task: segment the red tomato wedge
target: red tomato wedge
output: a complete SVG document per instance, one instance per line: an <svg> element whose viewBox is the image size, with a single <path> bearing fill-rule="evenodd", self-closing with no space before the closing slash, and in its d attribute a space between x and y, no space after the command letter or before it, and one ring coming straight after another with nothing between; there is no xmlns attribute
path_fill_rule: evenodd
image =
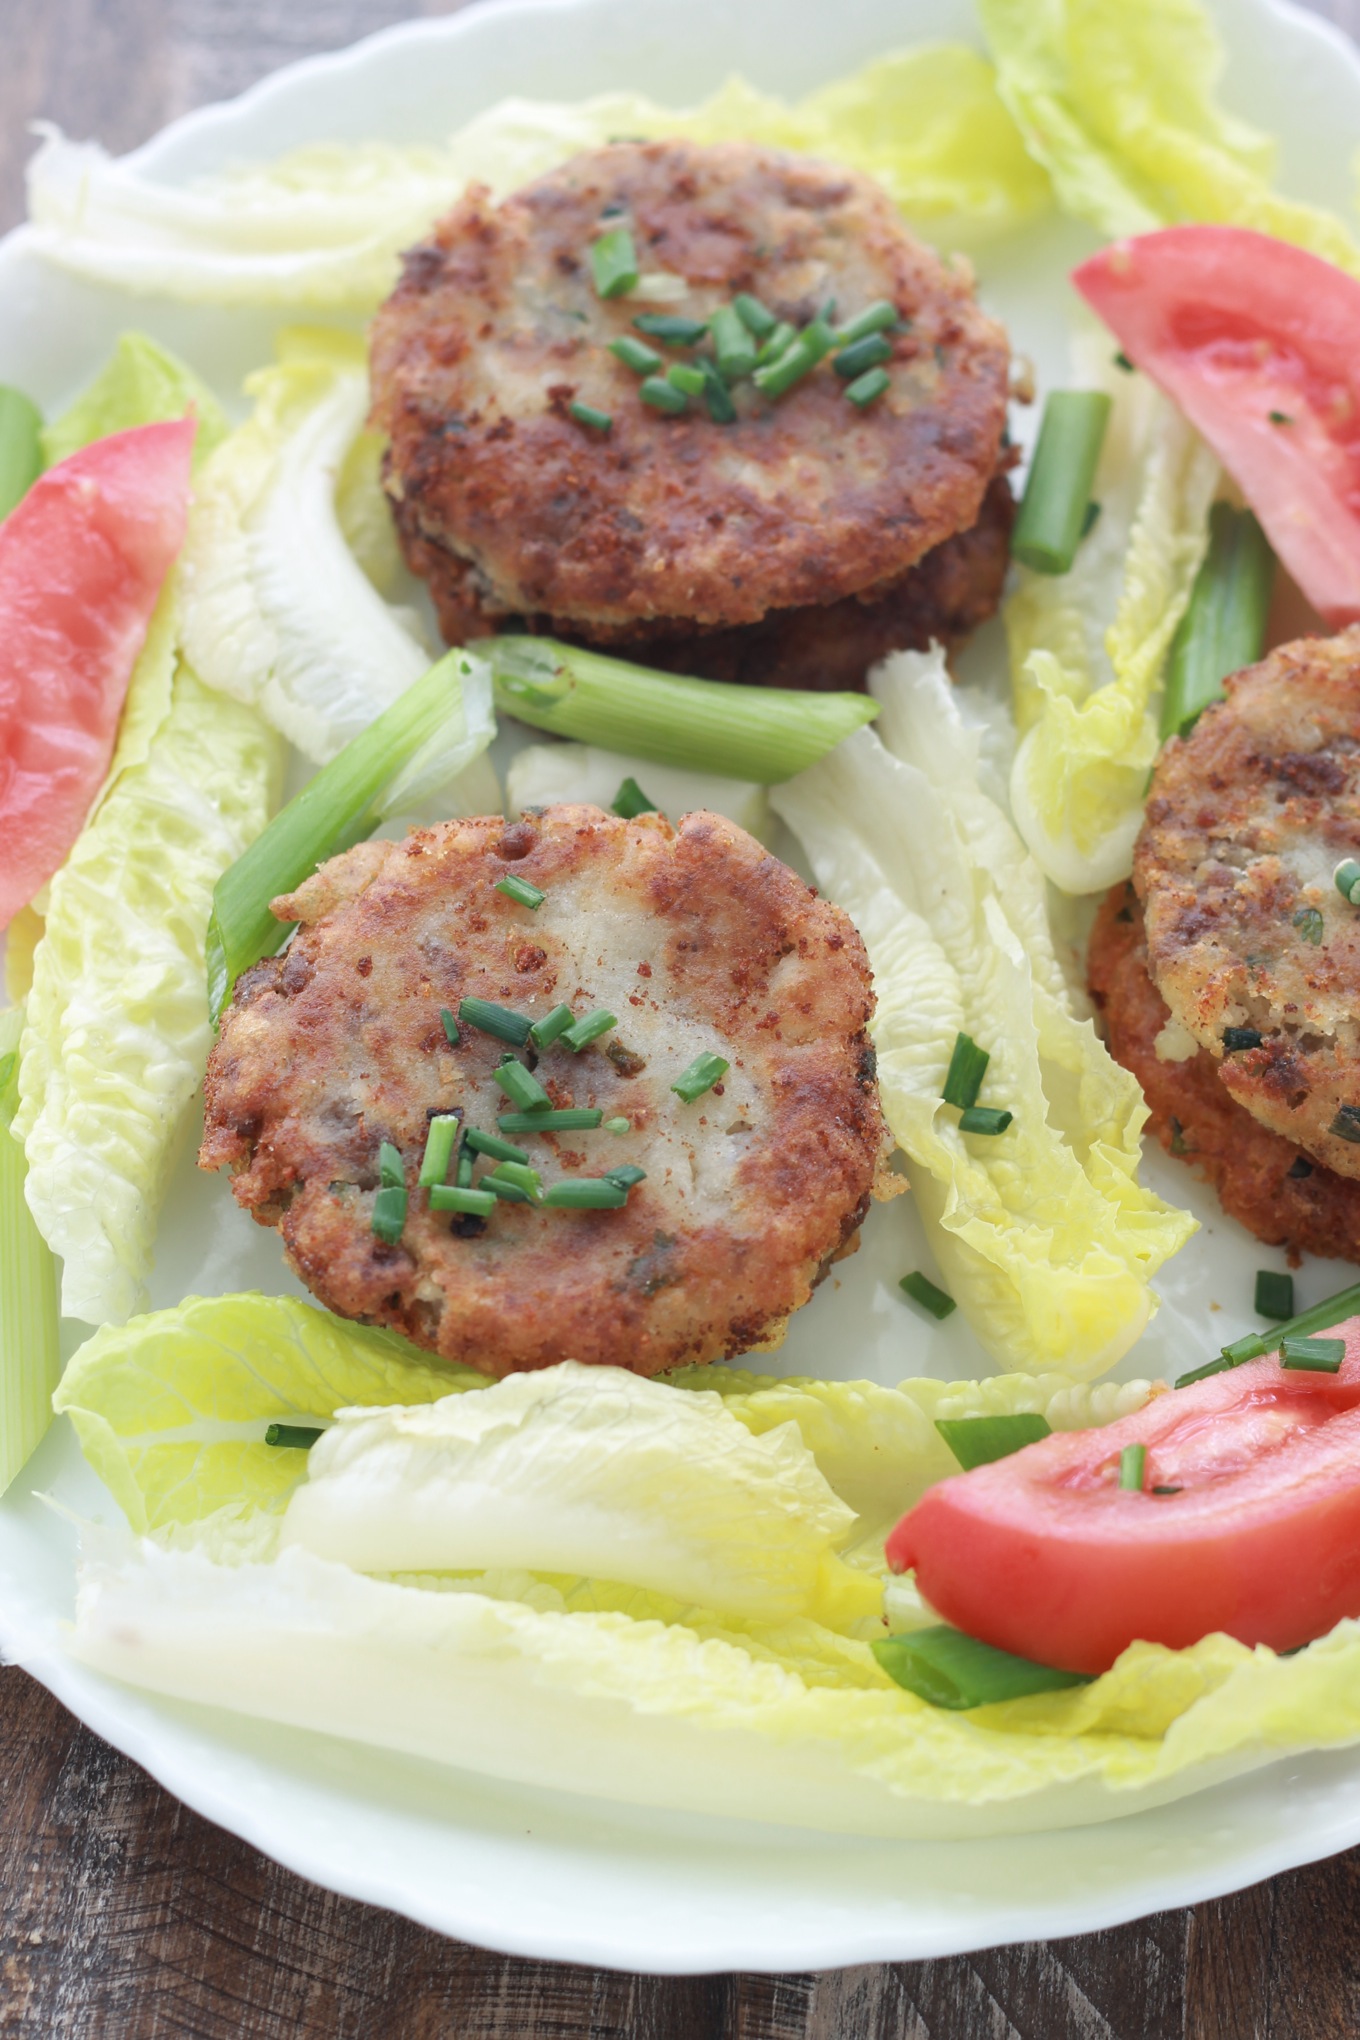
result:
<svg viewBox="0 0 1360 2040"><path fill-rule="evenodd" d="M1213 448L1259 518L1278 556L1319 613L1336 627L1360 620L1360 281L1303 249L1248 229L1192 224L1111 244L1072 272L1074 283L1117 338L1126 356L1164 389Z"/></svg>
<svg viewBox="0 0 1360 2040"><path fill-rule="evenodd" d="M195 422L189 418L127 430L95 442L43 474L0 527L0 929L28 902L66 857L107 772L128 683L162 584L184 540Z"/></svg>
<svg viewBox="0 0 1360 2040"><path fill-rule="evenodd" d="M1064 1670L1098 1674L1137 1638L1181 1649L1216 1631L1282 1651L1315 1639L1344 1617L1360 1616L1360 1321L1358 1316L1337 1329L1347 1349L1338 1375L1284 1369L1275 1355L1156 1398L1139 1411L1102 1429L1054 1434L1007 1457L941 1481L897 1524L886 1545L893 1570L914 1568L919 1591L944 1619L991 1646ZM1118 1487L1120 1451L1135 1442L1146 1445L1145 1489L1125 1492Z"/></svg>

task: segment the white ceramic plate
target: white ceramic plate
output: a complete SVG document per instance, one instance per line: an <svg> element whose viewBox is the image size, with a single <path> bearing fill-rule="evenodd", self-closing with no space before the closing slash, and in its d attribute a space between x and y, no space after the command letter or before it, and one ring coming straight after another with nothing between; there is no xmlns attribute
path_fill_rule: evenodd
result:
<svg viewBox="0 0 1360 2040"><path fill-rule="evenodd" d="M33 1496L43 1489L82 1515L117 1515L61 1423L0 1507L0 1641L85 1721L194 1807L307 1877L465 1938L516 1953L651 1971L782 1970L943 1955L993 1943L1077 1933L1224 1892L1360 1841L1360 1751L1300 1758L1164 1808L1085 1830L968 1842L895 1844L641 1810L519 1788L347 1743L134 1692L63 1660L53 1642L73 1600L74 1533ZM388 31L344 53L290 66L235 102L186 116L137 154L144 168L168 182L315 139L435 140L511 92L561 100L626 85L684 104L739 69L764 88L796 95L906 41L981 38L966 0L610 0L506 0L506 4ZM279 317L129 299L45 268L14 235L0 247L0 375L54 408L99 367L117 330L137 324L186 355L226 395L268 354ZM1282 134L1281 182L1293 194L1340 207L1350 198L1350 156L1360 124L1360 59L1339 34L1270 0L1216 0L1230 59L1223 90L1232 109ZM928 1259L903 1199L873 1214L862 1251L798 1318L770 1371L897 1381L910 1374L975 1375L986 1363L960 1318L931 1328L901 1303L894 1278ZM1161 1280L1162 1310L1120 1373L1174 1374L1249 1327L1252 1270L1279 1261L1226 1221L1185 1171L1152 1154L1146 1172L1167 1197L1194 1204L1204 1229ZM235 1208L221 1184L195 1174L188 1143L159 1245L154 1302L248 1287L294 1291L276 1244ZM981 293L1049 381L1063 378L1072 298L1065 274L1095 238L1072 223L1050 223L980 254ZM1339 1286L1336 1265L1310 1264L1299 1275L1301 1305ZM1001 679L996 627L969 652L971 669Z"/></svg>

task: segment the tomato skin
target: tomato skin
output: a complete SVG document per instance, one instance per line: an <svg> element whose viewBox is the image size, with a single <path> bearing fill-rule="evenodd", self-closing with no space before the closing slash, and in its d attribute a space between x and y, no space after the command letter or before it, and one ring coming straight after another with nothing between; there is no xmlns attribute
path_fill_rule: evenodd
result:
<svg viewBox="0 0 1360 2040"><path fill-rule="evenodd" d="M91 444L42 475L0 527L0 929L62 864L108 771L127 686L164 579L183 543L195 422L189 418L127 430Z"/></svg>
<svg viewBox="0 0 1360 2040"><path fill-rule="evenodd" d="M1307 251L1249 229L1203 225L1175 227L1114 243L1075 269L1072 281L1118 339L1124 354L1167 392L1219 456L1263 525L1274 549L1313 606L1334 626L1360 621L1360 281Z"/></svg>
<svg viewBox="0 0 1360 2040"><path fill-rule="evenodd" d="M1006 1458L941 1481L895 1527L886 1549L893 1570L914 1569L921 1594L943 1618L990 1645L1065 1670L1099 1674L1137 1638L1181 1649L1216 1631L1282 1652L1323 1635L1341 1618L1360 1616L1360 1317L1341 1326L1348 1349L1338 1376L1283 1369L1274 1355L1184 1389L1157 1395L1143 1409L1105 1428L1053 1435ZM1126 1493L1117 1486L1121 1449L1139 1441L1146 1446L1145 1489ZM1153 1495L1153 1485L1178 1486L1176 1495Z"/></svg>

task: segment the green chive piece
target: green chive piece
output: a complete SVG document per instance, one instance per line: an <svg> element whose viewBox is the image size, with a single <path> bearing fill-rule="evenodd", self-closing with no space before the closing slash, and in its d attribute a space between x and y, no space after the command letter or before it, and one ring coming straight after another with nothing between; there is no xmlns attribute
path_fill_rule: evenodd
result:
<svg viewBox="0 0 1360 2040"><path fill-rule="evenodd" d="M1040 1413L1016 1413L961 1419L935 1420L935 1427L965 1471L999 1460L1050 1435L1051 1427Z"/></svg>
<svg viewBox="0 0 1360 2040"><path fill-rule="evenodd" d="M607 1170L604 1174L603 1180L613 1182L626 1191L646 1179L646 1171L636 1164L622 1164Z"/></svg>
<svg viewBox="0 0 1360 2040"><path fill-rule="evenodd" d="M495 890L510 899L532 910L537 909L547 896L543 891L518 875L510 874L496 882Z"/></svg>
<svg viewBox="0 0 1360 2040"><path fill-rule="evenodd" d="M458 1012L459 1021L493 1037L517 1047L523 1047L530 1040L531 1024L527 1017L494 1003L477 998L466 998L460 1001Z"/></svg>
<svg viewBox="0 0 1360 2040"><path fill-rule="evenodd" d="M943 1102L965 1110L975 1105L990 1059L990 1054L978 1046L966 1033L960 1032L956 1037L942 1093Z"/></svg>
<svg viewBox="0 0 1360 2040"><path fill-rule="evenodd" d="M1036 573L1066 574L1074 560L1111 407L1111 397L1099 391L1054 391L1047 400L1023 498L1011 541L1011 554Z"/></svg>
<svg viewBox="0 0 1360 2040"><path fill-rule="evenodd" d="M948 1626L939 1625L873 1641L870 1646L879 1665L895 1683L936 1707L960 1711L1043 1692L1061 1690L1090 1683L1090 1677L1046 1667L992 1647Z"/></svg>
<svg viewBox="0 0 1360 2040"><path fill-rule="evenodd" d="M385 1185L376 1192L372 1209L371 1230L379 1238L389 1244L396 1244L400 1239L406 1222L408 1206L408 1193L404 1186Z"/></svg>
<svg viewBox="0 0 1360 2040"><path fill-rule="evenodd" d="M580 400L572 400L567 407L571 418L578 423L602 434L608 434L612 428L612 415Z"/></svg>
<svg viewBox="0 0 1360 2040"><path fill-rule="evenodd" d="M1269 422L1278 425L1291 425L1294 421L1292 415L1276 409L1271 409L1268 413Z"/></svg>
<svg viewBox="0 0 1360 2040"><path fill-rule="evenodd" d="M1183 1487L1179 1485L1169 1485L1159 1484L1152 1487L1150 1491L1153 1495L1164 1496L1174 1495L1183 1491Z"/></svg>
<svg viewBox="0 0 1360 2040"><path fill-rule="evenodd" d="M10 386L0 386L0 521L4 520L22 499L39 476L43 466L40 439L43 421L41 413L26 395Z"/></svg>
<svg viewBox="0 0 1360 2040"><path fill-rule="evenodd" d="M1118 1485L1120 1490L1142 1492L1145 1478L1146 1446L1142 1443L1134 1443L1122 1448L1119 1460Z"/></svg>
<svg viewBox="0 0 1360 2040"><path fill-rule="evenodd" d="M436 1185L430 1189L429 1200L431 1209L437 1211L450 1211L461 1214L488 1217L494 1210L497 1199L491 1192L477 1188L443 1185Z"/></svg>
<svg viewBox="0 0 1360 2040"><path fill-rule="evenodd" d="M1083 540L1098 522L1102 511L1102 506L1100 502L1093 500L1087 504L1082 523L1081 536Z"/></svg>
<svg viewBox="0 0 1360 2040"><path fill-rule="evenodd" d="M959 1122L960 1131L964 1133L989 1136L996 1136L1004 1133L1013 1121L1013 1114L1008 1110L973 1105L964 1109Z"/></svg>
<svg viewBox="0 0 1360 2040"><path fill-rule="evenodd" d="M323 1428L274 1422L267 1426L264 1441L267 1446L308 1450L323 1434Z"/></svg>
<svg viewBox="0 0 1360 2040"><path fill-rule="evenodd" d="M1281 1366L1287 1369L1324 1372L1334 1374L1338 1372L1346 1354L1346 1341L1340 1338L1305 1337L1301 1338L1284 1338L1280 1344Z"/></svg>
<svg viewBox="0 0 1360 2040"><path fill-rule="evenodd" d="M1239 1363L1225 1357L1220 1357L1177 1377L1174 1384L1175 1389L1181 1389L1222 1372L1229 1371Z"/></svg>
<svg viewBox="0 0 1360 2040"><path fill-rule="evenodd" d="M1254 1308L1258 1315L1274 1320L1290 1320L1295 1316L1294 1281L1292 1274L1268 1270L1258 1270L1255 1275L1254 1296Z"/></svg>
<svg viewBox="0 0 1360 2040"><path fill-rule="evenodd" d="M1276 1351L1284 1337L1302 1337L1328 1330L1360 1311L1360 1283L1356 1283L1317 1304L1273 1331L1248 1335L1222 1349L1222 1358L1231 1367Z"/></svg>
<svg viewBox="0 0 1360 2040"><path fill-rule="evenodd" d="M405 1188L405 1171L403 1159L399 1150L390 1141L382 1140L379 1151L379 1170L380 1184L384 1187Z"/></svg>
<svg viewBox="0 0 1360 2040"><path fill-rule="evenodd" d="M679 391L687 397L700 395L705 391L706 379L703 371L699 366L686 363L673 363L665 370L665 379L671 388Z"/></svg>
<svg viewBox="0 0 1360 2040"><path fill-rule="evenodd" d="M590 259L595 289L601 299L610 300L626 294L636 287L639 277L638 263L632 234L627 227L617 226L606 231L591 246Z"/></svg>
<svg viewBox="0 0 1360 2040"><path fill-rule="evenodd" d="M767 398L774 399L784 394L814 370L836 343L836 337L825 319L819 316L800 332L783 354L763 367L757 367L752 380Z"/></svg>
<svg viewBox="0 0 1360 2040"><path fill-rule="evenodd" d="M837 334L837 340L842 347L847 347L866 337L886 332L900 323L896 307L885 299L873 302L845 325Z"/></svg>
<svg viewBox="0 0 1360 2040"><path fill-rule="evenodd" d="M542 1181L540 1173L530 1165L502 1159L484 1180L481 1187L494 1189L498 1183L505 1183L522 1192L532 1201L539 1201L542 1189Z"/></svg>
<svg viewBox="0 0 1360 2040"><path fill-rule="evenodd" d="M465 1143L460 1150L455 1177L457 1187L466 1189L472 1186L474 1166L474 1151Z"/></svg>
<svg viewBox="0 0 1360 2040"><path fill-rule="evenodd" d="M1333 877L1337 891L1351 904L1360 904L1360 862L1348 857L1336 866Z"/></svg>
<svg viewBox="0 0 1360 2040"><path fill-rule="evenodd" d="M879 333L872 333L834 354L832 365L836 374L849 382L865 372L890 360L892 356L892 345Z"/></svg>
<svg viewBox="0 0 1360 2040"><path fill-rule="evenodd" d="M847 399L858 408L864 409L884 394L891 384L886 370L880 367L869 370L847 386L844 393Z"/></svg>
<svg viewBox="0 0 1360 2040"><path fill-rule="evenodd" d="M598 1009L573 1023L562 1035L562 1041L576 1053L581 1052L584 1048L617 1025L617 1018L603 1009Z"/></svg>
<svg viewBox="0 0 1360 2040"><path fill-rule="evenodd" d="M944 1321L957 1307L955 1300L919 1271L913 1271L899 1280L898 1285L905 1295L939 1321Z"/></svg>
<svg viewBox="0 0 1360 2040"><path fill-rule="evenodd" d="M528 1192L505 1179L500 1178L494 1172L483 1177L478 1187L485 1192L490 1192L500 1201L511 1203L537 1203L542 1201L538 1197L531 1198Z"/></svg>
<svg viewBox="0 0 1360 2040"><path fill-rule="evenodd" d="M468 1128L465 1136L467 1145L471 1149L494 1159L528 1164L530 1158L527 1152L504 1139L476 1128Z"/></svg>
<svg viewBox="0 0 1360 2040"><path fill-rule="evenodd" d="M503 1130L524 1133L595 1130L600 1127L603 1115L602 1108L570 1107L498 1115L498 1124Z"/></svg>
<svg viewBox="0 0 1360 2040"><path fill-rule="evenodd" d="M1115 365L1125 372L1130 373L1134 372L1134 365L1130 358L1122 351L1117 351L1112 358Z"/></svg>
<svg viewBox="0 0 1360 2040"><path fill-rule="evenodd" d="M1315 946L1321 944L1325 931L1324 915L1315 907L1309 906L1301 909L1292 916L1292 925L1297 928L1302 940Z"/></svg>
<svg viewBox="0 0 1360 2040"><path fill-rule="evenodd" d="M762 343L757 356L757 367L769 366L783 355L797 337L797 329L790 323L781 320Z"/></svg>
<svg viewBox="0 0 1360 2040"><path fill-rule="evenodd" d="M703 397L711 419L721 425L729 425L737 421L737 410L725 382L716 365L706 357L700 357L697 365L704 376Z"/></svg>
<svg viewBox="0 0 1360 2040"><path fill-rule="evenodd" d="M1172 641L1159 720L1161 738L1187 734L1207 706L1222 697L1224 678L1261 658L1276 561L1262 529L1253 514L1220 502L1211 506L1209 549L1196 577L1189 604Z"/></svg>
<svg viewBox="0 0 1360 2040"><path fill-rule="evenodd" d="M713 1088L731 1067L726 1059L708 1052L702 1052L669 1088L686 1103L692 1103Z"/></svg>
<svg viewBox="0 0 1360 2040"><path fill-rule="evenodd" d="M640 787L634 777L630 776L623 780L612 804L612 813L625 819L632 819L644 813L659 812L655 802Z"/></svg>
<svg viewBox="0 0 1360 2040"><path fill-rule="evenodd" d="M547 1110L551 1108L550 1096L536 1078L524 1065L512 1060L501 1065L493 1072L494 1080L521 1111Z"/></svg>
<svg viewBox="0 0 1360 2040"><path fill-rule="evenodd" d="M668 346L693 347L704 337L708 330L707 322L676 314L654 313L641 313L633 319L632 324L636 329Z"/></svg>
<svg viewBox="0 0 1360 2040"><path fill-rule="evenodd" d="M559 1004L541 1020L533 1023L530 1029L530 1039L536 1048L542 1049L552 1044L573 1024L574 1016L571 1006Z"/></svg>
<svg viewBox="0 0 1360 2040"><path fill-rule="evenodd" d="M419 1186L428 1188L446 1179L460 1122L454 1114L440 1114L430 1121L425 1148L418 1177Z"/></svg>
<svg viewBox="0 0 1360 2040"><path fill-rule="evenodd" d="M458 1046L460 1042L460 1032L456 1018L448 1008L442 1008L441 1013L441 1021L446 1038L450 1046Z"/></svg>
<svg viewBox="0 0 1360 2040"><path fill-rule="evenodd" d="M631 1130L631 1122L627 1117L617 1116L603 1121L603 1130L617 1136L622 1135Z"/></svg>
<svg viewBox="0 0 1360 2040"><path fill-rule="evenodd" d="M778 325L777 315L770 311L760 300L747 293L739 293L733 299L732 308L748 331L759 341L765 341Z"/></svg>
<svg viewBox="0 0 1360 2040"><path fill-rule="evenodd" d="M628 1190L608 1178L571 1178L556 1183L543 1193L542 1203L546 1206L573 1209L619 1209L627 1203Z"/></svg>
<svg viewBox="0 0 1360 2040"><path fill-rule="evenodd" d="M643 402L667 415L679 415L687 411L688 397L663 377L649 376L641 385L639 394Z"/></svg>
<svg viewBox="0 0 1360 2040"><path fill-rule="evenodd" d="M751 331L734 305L724 305L713 311L709 324L718 369L725 380L732 381L751 374L755 367L757 350Z"/></svg>
<svg viewBox="0 0 1360 2040"><path fill-rule="evenodd" d="M644 342L631 335L621 335L609 344L609 351L626 366L639 375L645 375L653 373L662 367L662 356Z"/></svg>

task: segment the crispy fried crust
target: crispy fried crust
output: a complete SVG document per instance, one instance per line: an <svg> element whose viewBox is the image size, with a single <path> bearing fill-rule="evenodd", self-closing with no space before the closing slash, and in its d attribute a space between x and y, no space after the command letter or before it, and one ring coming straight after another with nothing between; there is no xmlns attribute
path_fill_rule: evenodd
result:
<svg viewBox="0 0 1360 2040"><path fill-rule="evenodd" d="M854 1242L887 1147L866 1026L874 1004L867 961L854 926L734 824L707 812L685 817L677 831L655 813L627 822L590 807L553 807L508 825L496 817L447 823L337 857L275 911L302 924L289 949L242 977L209 1062L202 1168L231 1167L236 1200L282 1233L289 1261L320 1300L341 1314L395 1327L423 1346L497 1376L570 1358L648 1373L732 1355L774 1338L832 1261ZM506 1044L465 1025L451 1048L439 1015L471 995L541 1018L560 1002L620 1015L617 1030L578 1055L556 1044L537 1058L537 1074L557 1105L597 1105L632 1122L626 1138L600 1131L516 1137L549 1182L635 1161L648 1172L621 1211L587 1212L502 1204L487 1222L432 1213L416 1182L430 1115L454 1111L488 1132L511 1106L492 1078ZM401 1150L412 1195L401 1244L388 1247L370 1229L381 1141ZM668 1086L705 1049L732 1062L722 1087L687 1105ZM510 871L546 892L535 912L494 891Z"/></svg>
<svg viewBox="0 0 1360 2040"><path fill-rule="evenodd" d="M628 142L579 156L496 207L475 187L407 259L402 282L378 315L373 333L374 422L390 436L386 476L409 560L433 582L445 631L454 642L516 616L606 646L755 624L774 610L805 609L891 588L935 546L973 525L1001 455L1009 355L1004 332L978 309L966 274L946 267L906 232L885 193L859 174L747 143ZM739 421L721 428L696 404L684 418L666 418L639 402L637 377L606 350L641 307L595 296L587 253L604 218L631 224L643 269L665 269L691 285L681 310L701 318L738 291L754 292L778 315L802 324L833 297L843 318L886 296L911 323L895 335L892 390L861 414L845 402L841 380L825 366L775 405L745 382L735 389ZM594 435L567 415L574 399L610 413L612 431Z"/></svg>
<svg viewBox="0 0 1360 2040"><path fill-rule="evenodd" d="M1267 1128L1229 1094L1221 1079L1223 1065L1202 1048L1181 1062L1159 1059L1154 1046L1171 1013L1148 973L1143 912L1131 885L1120 883L1102 902L1088 949L1088 980L1113 1056L1136 1076L1149 1107L1151 1129L1167 1152L1186 1159L1212 1183L1226 1212L1267 1244L1287 1247L1295 1258L1303 1252L1360 1261L1360 1183L1337 1174Z"/></svg>
<svg viewBox="0 0 1360 2040"><path fill-rule="evenodd" d="M1134 882L1145 909L1151 976L1175 1016L1216 1061L1226 1089L1260 1121L1342 1175L1360 1178L1360 914L1338 894L1331 875L1341 858L1360 855L1360 626L1332 639L1303 639L1228 680L1226 700L1207 709L1188 739L1171 742L1162 751L1135 856ZM1254 1030L1260 1045L1237 1045L1225 1031Z"/></svg>

